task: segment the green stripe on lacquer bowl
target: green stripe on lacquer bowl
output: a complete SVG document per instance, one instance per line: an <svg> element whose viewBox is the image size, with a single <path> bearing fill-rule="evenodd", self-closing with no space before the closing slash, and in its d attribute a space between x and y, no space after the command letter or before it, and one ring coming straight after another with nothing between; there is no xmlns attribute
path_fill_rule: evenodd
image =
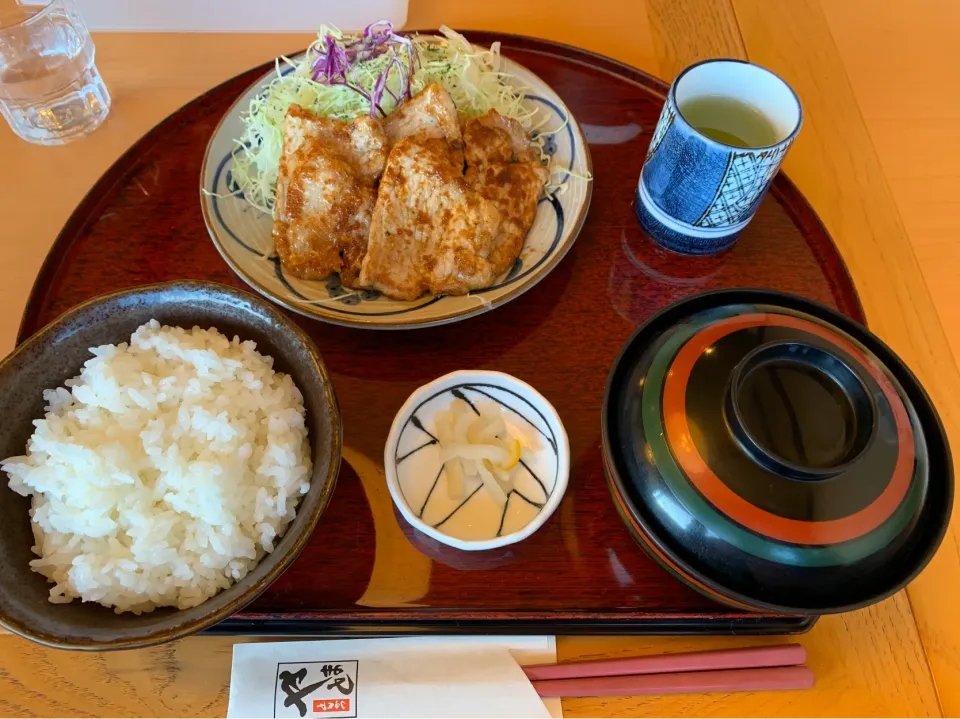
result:
<svg viewBox="0 0 960 719"><path fill-rule="evenodd" d="M631 534L647 555L672 576L696 591L713 600L732 607L749 611L758 611L758 607L738 601L719 592L703 582L694 575L686 572L679 564L675 564L667 555L659 550L645 530L632 515L619 491L604 457L604 469L607 480L608 488L613 499L615 508Z"/></svg>
<svg viewBox="0 0 960 719"><path fill-rule="evenodd" d="M724 541L751 555L776 563L809 567L820 567L850 564L876 553L895 539L918 510L923 498L923 483L916 481L917 476L926 470L926 461L918 446L916 455L918 459L908 495L892 516L881 526L861 537L826 547L787 544L765 538L737 524L716 509L689 483L666 444L661 411L661 401L664 382L671 363L681 347L702 329L719 319L714 315L708 319L689 323L666 341L654 359L645 380L641 403L644 435L653 455L653 462L662 480L685 510Z"/></svg>

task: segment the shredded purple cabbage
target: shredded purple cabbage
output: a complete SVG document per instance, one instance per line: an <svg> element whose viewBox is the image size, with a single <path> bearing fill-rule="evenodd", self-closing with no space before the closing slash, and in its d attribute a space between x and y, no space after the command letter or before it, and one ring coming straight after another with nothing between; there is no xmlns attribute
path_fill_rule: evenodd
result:
<svg viewBox="0 0 960 719"><path fill-rule="evenodd" d="M318 54L311 67L313 80L330 85L343 85L357 92L371 103L370 118L376 118L378 110L382 116L387 115L381 106L384 94L389 94L396 104L412 96L412 77L419 60L415 45L410 39L394 32L393 24L387 21L379 21L366 27L361 36L344 38L339 40L329 33L313 48ZM371 93L350 80L350 72L354 63L372 60L388 52L393 55L375 82ZM394 67L399 74L401 91L399 96L386 86Z"/></svg>

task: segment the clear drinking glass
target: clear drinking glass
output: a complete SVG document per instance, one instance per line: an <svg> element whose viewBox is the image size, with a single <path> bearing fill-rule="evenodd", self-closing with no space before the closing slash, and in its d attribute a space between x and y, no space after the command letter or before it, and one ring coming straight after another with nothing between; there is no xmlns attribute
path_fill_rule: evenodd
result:
<svg viewBox="0 0 960 719"><path fill-rule="evenodd" d="M46 145L59 145L88 134L101 124L109 112L111 98L94 63L94 45L84 22L70 0L54 0L34 13L4 27L0 21L0 111L17 135L30 142Z"/></svg>

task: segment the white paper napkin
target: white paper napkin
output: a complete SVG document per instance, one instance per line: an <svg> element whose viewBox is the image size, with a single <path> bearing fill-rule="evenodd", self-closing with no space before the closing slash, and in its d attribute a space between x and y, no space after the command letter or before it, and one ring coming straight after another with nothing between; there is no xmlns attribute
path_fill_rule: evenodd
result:
<svg viewBox="0 0 960 719"><path fill-rule="evenodd" d="M330 717L562 717L559 700L540 700L518 664L548 663L556 661L555 637L412 637L406 638L236 644L234 648L228 717Z"/></svg>

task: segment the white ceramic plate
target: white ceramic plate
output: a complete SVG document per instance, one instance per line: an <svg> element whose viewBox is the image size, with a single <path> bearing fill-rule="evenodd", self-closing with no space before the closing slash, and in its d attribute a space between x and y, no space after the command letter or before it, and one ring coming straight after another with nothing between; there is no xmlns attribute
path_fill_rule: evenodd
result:
<svg viewBox="0 0 960 719"><path fill-rule="evenodd" d="M240 196L225 196L232 192L231 171L235 141L242 133L241 113L275 74L272 70L251 86L226 113L207 146L200 178L200 199L206 225L217 248L233 270L254 289L291 310L336 324L388 329L436 325L456 321L492 309L520 295L541 280L558 264L575 241L586 216L592 191L592 182L563 175L563 191L543 195L520 257L509 272L491 287L462 296L424 296L414 301L391 300L373 291L352 292L343 287L337 275L321 281L301 280L285 274L275 252L271 234L273 218L250 205ZM539 109L538 119L545 120L541 131L559 130L546 141L554 163L584 178L592 169L588 146L577 122L550 87L524 67L505 58L505 68L526 90L526 104Z"/></svg>
<svg viewBox="0 0 960 719"><path fill-rule="evenodd" d="M442 543L464 550L486 550L508 545L529 537L546 522L560 504L568 483L570 462L568 438L561 420L553 406L531 386L510 375L488 371L459 371L444 376L416 390L399 411L390 430L384 452L384 463L387 485L396 506L413 527ZM479 477L467 478L466 497L451 497L435 434L436 415L449 407L456 398L465 399L475 410L486 402L500 405L510 435L522 441L521 460L513 475L516 488L509 493L505 507L501 506L483 488Z"/></svg>

